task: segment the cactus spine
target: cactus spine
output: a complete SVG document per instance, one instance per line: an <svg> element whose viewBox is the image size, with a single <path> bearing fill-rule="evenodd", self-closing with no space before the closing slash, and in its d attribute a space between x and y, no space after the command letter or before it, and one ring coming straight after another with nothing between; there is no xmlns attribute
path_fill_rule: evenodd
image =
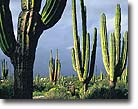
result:
<svg viewBox="0 0 138 109"><path fill-rule="evenodd" d="M2 75L2 79L5 80L8 78L8 73L9 73L7 61L4 59L1 61L1 69Z"/></svg>
<svg viewBox="0 0 138 109"><path fill-rule="evenodd" d="M37 45L38 40L44 30L48 29L55 25L60 19L62 15L64 9L66 5L67 0L46 0L45 7L44 5L43 10L41 14L39 14L39 12L41 8L41 1L43 0L21 0L21 8L22 10L19 16L18 21L18 26L17 39L16 41L15 36L13 30L12 18L9 6L10 2L10 0L0 0L0 46L5 55L6 55L10 58L12 63L14 67L14 98L23 98L27 99L27 98L31 99L32 98L33 82L33 66L35 57L35 53Z"/></svg>
<svg viewBox="0 0 138 109"><path fill-rule="evenodd" d="M55 60L52 56L52 50L50 51L50 55L49 68L49 73L50 81L54 83L55 84L56 84L58 79L59 79L60 75L61 65L58 55L58 50L57 48L56 58Z"/></svg>
<svg viewBox="0 0 138 109"><path fill-rule="evenodd" d="M121 9L119 4L117 4L116 9L115 21L114 28L115 28L114 32L110 34L110 52L109 54L108 47L107 32L106 21L106 17L104 13L101 15L100 24L100 31L101 41L102 53L103 61L106 71L109 76L110 86L111 88L115 88L117 79L117 77L119 77L121 76L123 71L125 68L127 60L128 46L128 33L127 31L124 33L122 47L121 46L121 32L120 34L121 28ZM120 52L121 47L122 49Z"/></svg>
<svg viewBox="0 0 138 109"><path fill-rule="evenodd" d="M76 4L76 0L72 0L72 13L73 29L73 34L74 44L74 48L72 48L72 65L75 71L77 72L79 80L82 82L83 82L84 86L84 91L86 91L88 87L88 84L91 79L93 75L94 68L96 55L96 51L97 37L97 30L98 29L94 28L93 41L92 45L91 58L90 55L90 36L88 32L87 33L86 16L86 6L84 4L84 0L80 0L81 9L82 21L82 50L80 50L80 37L78 35L77 21Z"/></svg>

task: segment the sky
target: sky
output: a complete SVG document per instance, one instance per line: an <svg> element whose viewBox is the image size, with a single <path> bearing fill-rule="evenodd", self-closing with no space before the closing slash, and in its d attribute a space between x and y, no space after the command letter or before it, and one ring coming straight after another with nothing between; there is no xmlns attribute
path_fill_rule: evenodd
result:
<svg viewBox="0 0 138 109"><path fill-rule="evenodd" d="M54 58L55 56L56 50L58 47L59 51L59 56L61 63L61 74L64 75L69 75L76 74L73 69L72 66L71 53L71 49L73 46L72 24L71 3L72 0L67 0L67 5L62 16L62 17L58 23L53 27L49 29L44 31L39 40L36 52L36 56L34 66L34 75L39 74L43 76L48 75L48 66L50 54L50 50L52 49ZM91 38L92 40L93 28L97 26L98 32L98 38L97 49L96 60L95 71L98 75L101 71L105 72L105 71L102 60L101 48L99 31L100 17L101 13L105 13L107 17L107 26L108 34L114 31L114 22L115 8L117 3L119 3L121 7L122 18L121 27L121 32L123 35L124 31L128 30L128 1L126 0L84 0L87 7L87 29L91 36L90 40ZM11 9L13 22L15 35L17 35L17 28L18 16L21 11L20 4L22 3L18 2L21 0L11 0L10 7ZM78 24L79 36L81 36L81 17L79 0L75 0L77 1L77 12ZM0 59L6 58L8 60L9 66L10 71L13 72L13 69L8 58L3 54L1 50L0 51ZM45 0L43 0L41 9L42 8L45 2Z"/></svg>

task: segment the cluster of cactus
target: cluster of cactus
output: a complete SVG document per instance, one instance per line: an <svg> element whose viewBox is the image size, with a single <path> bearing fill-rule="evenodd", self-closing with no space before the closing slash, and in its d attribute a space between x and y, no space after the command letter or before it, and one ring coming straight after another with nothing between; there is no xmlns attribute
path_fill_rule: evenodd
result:
<svg viewBox="0 0 138 109"><path fill-rule="evenodd" d="M94 28L93 41L92 45L91 58L90 55L90 36L88 32L87 33L86 14L86 6L84 4L84 0L80 0L81 9L82 21L82 50L80 50L81 46L80 48L80 38L78 34L77 22L76 7L76 0L72 0L72 13L73 29L73 34L74 44L74 48L72 48L72 63L74 71L76 71L78 75L79 80L82 82L83 82L84 86L84 91L87 91L89 81L90 81L93 75L95 62L96 54L97 38L97 30L98 29Z"/></svg>
<svg viewBox="0 0 138 109"><path fill-rule="evenodd" d="M107 31L106 22L106 17L104 13L101 15L100 24L100 31L101 41L102 53L103 61L106 71L109 76L109 83L110 87L114 89L116 85L117 77L120 77L122 74L126 66L127 61L128 45L128 33L127 31L124 33L122 47L121 46L121 15L121 9L119 4L117 4L116 8L115 21L114 28L115 28L113 33L110 34L110 49L109 47L110 52L109 54L108 47Z"/></svg>
<svg viewBox="0 0 138 109"><path fill-rule="evenodd" d="M0 46L5 55L9 56L14 67L14 98L21 98L30 99L32 98L33 84L33 66L35 57L35 53L38 41L39 38L43 31L50 28L56 24L60 19L66 5L67 0L46 0L45 6L43 7L42 12L43 13L39 13L39 12L41 8L41 4L42 0L21 0L21 8L22 10L20 14L18 20L18 21L17 41L14 34L12 19L12 17L9 5L10 4L10 0L0 0Z"/></svg>
<svg viewBox="0 0 138 109"><path fill-rule="evenodd" d="M7 61L4 59L1 61L1 69L2 79L5 80L8 78L8 73L9 73Z"/></svg>
<svg viewBox="0 0 138 109"><path fill-rule="evenodd" d="M50 51L50 55L49 68L49 73L50 81L54 83L55 85L57 82L57 81L60 77L61 64L58 56L58 50L57 48L56 54L56 58L55 60L52 56L52 50Z"/></svg>

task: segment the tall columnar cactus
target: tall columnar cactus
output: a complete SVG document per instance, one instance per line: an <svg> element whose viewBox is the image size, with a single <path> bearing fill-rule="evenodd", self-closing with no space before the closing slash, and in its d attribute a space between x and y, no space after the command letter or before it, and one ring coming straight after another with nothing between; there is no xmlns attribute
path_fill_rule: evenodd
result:
<svg viewBox="0 0 138 109"><path fill-rule="evenodd" d="M1 62L1 67L2 79L5 80L8 78L8 71L9 73L8 66L7 62L4 58Z"/></svg>
<svg viewBox="0 0 138 109"><path fill-rule="evenodd" d="M52 50L50 51L50 55L49 68L49 73L50 81L54 83L55 85L60 76L61 65L58 55L58 50L57 48L56 58L55 60L52 56Z"/></svg>
<svg viewBox="0 0 138 109"><path fill-rule="evenodd" d="M0 46L3 52L9 57L10 57L12 63L14 67L14 98L32 98L33 85L33 66L35 57L35 53L37 45L38 40L43 31L50 28L56 24L58 22L62 15L64 9L66 5L66 0L46 0L45 6L44 6L41 14L39 14L39 13L41 6L41 1L43 0L21 0L21 8L22 10L20 14L18 20L18 24L17 39L16 41L15 36L13 31L13 27L12 18L9 6L10 0L0 0Z"/></svg>
<svg viewBox="0 0 138 109"><path fill-rule="evenodd" d="M102 82L103 78L103 72L101 72L100 75L100 79Z"/></svg>
<svg viewBox="0 0 138 109"><path fill-rule="evenodd" d="M107 32L106 21L106 17L104 13L101 15L100 24L100 31L101 41L102 53L103 61L106 71L109 76L109 80L110 86L111 88L115 88L117 79L118 76L119 78L122 74L122 73L126 66L127 61L128 45L128 34L127 30L124 34L123 39L122 46L121 48L121 32L120 34L121 28L121 9L119 4L117 4L116 8L115 21L114 28L114 32L110 34L110 45L109 50L111 51L108 51L108 45ZM122 48L122 51L121 49Z"/></svg>
<svg viewBox="0 0 138 109"><path fill-rule="evenodd" d="M83 82L84 86L84 91L86 91L88 87L88 84L91 79L93 75L95 62L96 54L97 37L97 30L95 27L94 30L93 39L91 55L90 57L90 36L88 32L87 33L86 16L86 6L84 4L84 0L80 0L81 9L82 21L82 50L80 50L81 46L80 48L80 38L78 34L77 21L76 4L76 0L72 0L72 13L73 29L73 34L74 44L74 48L72 48L72 64L75 71L77 72L79 80L82 82Z"/></svg>
<svg viewBox="0 0 138 109"><path fill-rule="evenodd" d="M122 74L121 77L121 79L125 84L128 83L128 68L125 68L125 69Z"/></svg>

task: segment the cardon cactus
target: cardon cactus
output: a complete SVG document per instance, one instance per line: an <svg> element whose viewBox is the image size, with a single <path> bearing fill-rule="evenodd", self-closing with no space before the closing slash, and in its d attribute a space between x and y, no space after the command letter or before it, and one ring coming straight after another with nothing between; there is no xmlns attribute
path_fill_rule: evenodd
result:
<svg viewBox="0 0 138 109"><path fill-rule="evenodd" d="M73 34L74 44L74 48L72 48L72 64L75 71L77 72L79 80L84 84L84 91L87 91L89 81L90 81L93 75L95 62L96 54L97 37L97 30L95 27L94 30L92 46L91 57L90 54L90 36L88 32L87 33L86 16L86 6L84 4L84 0L80 0L81 9L82 21L82 50L80 50L81 46L80 48L80 38L78 34L77 21L76 4L76 0L72 0L72 13L73 29Z"/></svg>
<svg viewBox="0 0 138 109"><path fill-rule="evenodd" d="M125 84L128 83L128 68L125 68L125 69L122 74L121 77L121 79Z"/></svg>
<svg viewBox="0 0 138 109"><path fill-rule="evenodd" d="M49 73L50 81L54 83L55 85L60 76L61 65L58 55L58 50L57 48L56 58L55 60L52 56L52 50L50 51L50 55L49 68Z"/></svg>
<svg viewBox="0 0 138 109"><path fill-rule="evenodd" d="M14 67L14 98L19 98L30 99L32 98L33 84L33 66L35 57L35 53L39 37L40 37L44 30L48 29L55 25L58 22L62 15L64 9L66 5L66 0L46 0L45 6L44 6L41 14L39 14L40 9L42 0L21 0L21 8L22 10L20 14L18 19L18 23L17 40L15 38L13 27L11 12L9 7L10 1L11 0L0 0L0 46L5 55L9 56Z"/></svg>
<svg viewBox="0 0 138 109"><path fill-rule="evenodd" d="M100 79L102 82L103 78L103 72L101 72L100 75Z"/></svg>
<svg viewBox="0 0 138 109"><path fill-rule="evenodd" d="M9 71L7 62L4 58L1 62L1 67L2 79L5 80L9 77L8 76Z"/></svg>
<svg viewBox="0 0 138 109"><path fill-rule="evenodd" d="M123 38L122 47L121 46L121 15L121 9L119 4L117 4L116 9L115 21L114 26L114 32L110 34L110 46L108 50L108 46L107 32L106 21L106 17L104 13L101 15L100 24L100 31L101 41L102 53L103 61L106 71L109 76L109 84L111 88L115 88L117 79L118 76L119 78L122 74L124 69L125 69L127 61L128 45L128 34L127 30L124 34ZM109 50L111 51L108 51Z"/></svg>

